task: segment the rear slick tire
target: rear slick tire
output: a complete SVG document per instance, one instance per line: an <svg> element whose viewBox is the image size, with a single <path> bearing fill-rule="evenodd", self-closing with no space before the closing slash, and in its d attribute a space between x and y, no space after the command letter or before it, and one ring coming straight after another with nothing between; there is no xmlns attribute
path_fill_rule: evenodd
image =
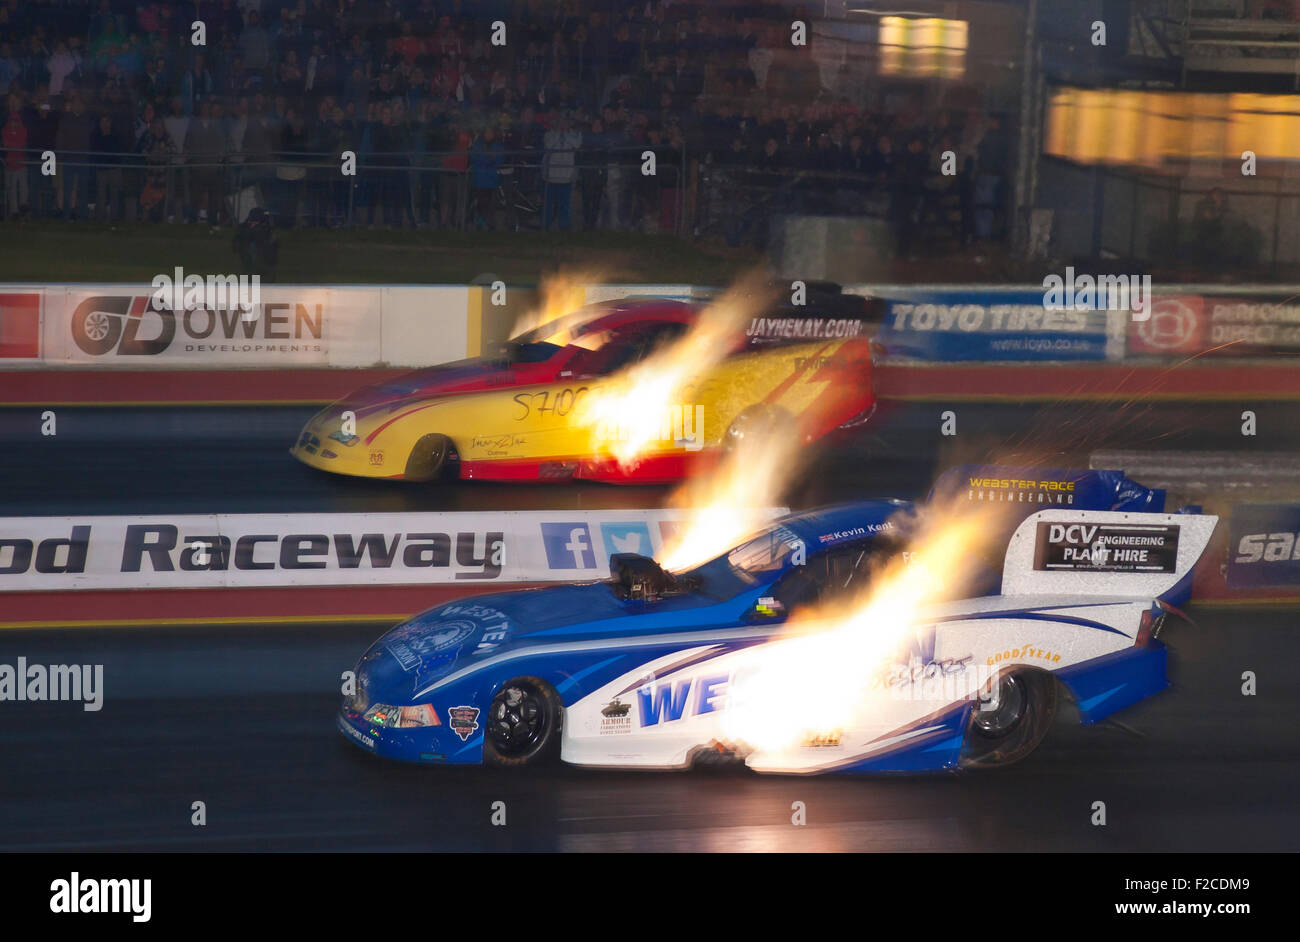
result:
<svg viewBox="0 0 1300 942"><path fill-rule="evenodd" d="M981 699L974 703L967 729L960 764L964 768L989 768L1005 766L1020 761L1034 751L1048 733L1055 715L1058 699L1057 680L1049 673L1040 670L1023 669L1001 673L985 687ZM995 688L997 692L996 701L987 697ZM987 704L994 709L980 709Z"/></svg>

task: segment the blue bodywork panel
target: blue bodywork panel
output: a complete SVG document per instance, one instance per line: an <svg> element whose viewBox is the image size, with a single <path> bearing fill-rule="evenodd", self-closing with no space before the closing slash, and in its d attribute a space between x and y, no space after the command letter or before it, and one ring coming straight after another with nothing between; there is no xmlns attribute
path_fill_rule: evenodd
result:
<svg viewBox="0 0 1300 942"><path fill-rule="evenodd" d="M337 719L342 733L372 752L397 759L460 764L482 762L485 713L495 693L509 680L530 675L553 685L566 707L656 658L703 646L710 658L772 639L789 613L771 614L760 604L795 566L790 556L760 573L739 574L724 555L683 575L687 590L652 601L624 599L609 582L571 584L477 596L418 614L379 639L363 656L357 668L358 699L346 699ZM971 465L951 469L937 480L930 501L995 501L1016 506L1006 537L1029 514L1054 507L1088 510L1163 511L1164 492L1140 487L1120 472ZM1165 687L1164 647L1154 642L1056 672L1078 698L1084 722L1092 723ZM898 531L895 516L915 506L905 501L858 501L787 516L773 523L768 533L803 544L807 560L842 546L872 547L880 536ZM836 770L861 772L942 769L958 765L970 704L955 704L926 721L934 729L891 750L886 749ZM374 725L363 718L367 707L376 703L396 707L432 704L441 725L401 728ZM982 592L996 592L1001 572L991 567Z"/></svg>

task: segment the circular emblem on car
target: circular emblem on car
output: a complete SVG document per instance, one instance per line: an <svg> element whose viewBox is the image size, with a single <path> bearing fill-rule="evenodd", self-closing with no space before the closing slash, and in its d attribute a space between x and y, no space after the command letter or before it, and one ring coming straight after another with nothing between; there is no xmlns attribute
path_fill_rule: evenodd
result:
<svg viewBox="0 0 1300 942"><path fill-rule="evenodd" d="M417 658L426 659L459 646L478 629L478 622L462 619L454 619L430 625L409 625L393 632L390 641Z"/></svg>
<svg viewBox="0 0 1300 942"><path fill-rule="evenodd" d="M422 640L422 644L426 646L428 652L440 651L458 645L470 636L477 626L473 622L462 620L457 620L441 624Z"/></svg>

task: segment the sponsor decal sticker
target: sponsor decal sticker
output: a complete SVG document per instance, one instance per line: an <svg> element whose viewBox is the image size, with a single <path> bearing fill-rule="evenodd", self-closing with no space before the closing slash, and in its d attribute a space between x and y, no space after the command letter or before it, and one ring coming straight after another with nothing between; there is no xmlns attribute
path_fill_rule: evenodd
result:
<svg viewBox="0 0 1300 942"><path fill-rule="evenodd" d="M1137 525L1075 524L1040 522L1037 527L1034 567L1037 571L1067 571L1172 573L1176 571L1179 529L1178 525Z"/></svg>
<svg viewBox="0 0 1300 942"><path fill-rule="evenodd" d="M485 457L505 457L514 454L518 451L518 447L527 443L524 436L505 433L491 436L479 436L472 439L471 448L477 451L481 451Z"/></svg>
<svg viewBox="0 0 1300 942"><path fill-rule="evenodd" d="M640 724L642 728L679 721L687 716L697 716L726 710L731 677L726 674L722 675L694 677L674 682L670 680L661 682L656 685L647 684L637 690Z"/></svg>
<svg viewBox="0 0 1300 942"><path fill-rule="evenodd" d="M977 502L1047 503L1068 506L1073 505L1075 500L1075 482L1067 480L1030 480L979 478L972 477L969 481L968 499Z"/></svg>
<svg viewBox="0 0 1300 942"><path fill-rule="evenodd" d="M450 651L460 645L473 634L477 627L475 622L468 620L452 620L431 626L413 624L395 629L384 646L398 661L404 670L409 671L419 666L422 661L440 653Z"/></svg>
<svg viewBox="0 0 1300 942"><path fill-rule="evenodd" d="M622 702L617 696L602 708L599 734L604 735L629 733L632 731L631 704Z"/></svg>
<svg viewBox="0 0 1300 942"><path fill-rule="evenodd" d="M861 319L810 317L760 317L752 319L745 332L748 337L755 340L772 339L789 339L802 340L847 338L861 335L865 329L865 323Z"/></svg>
<svg viewBox="0 0 1300 942"><path fill-rule="evenodd" d="M807 735L801 744L805 747L814 748L834 748L840 746L843 733L841 729Z"/></svg>
<svg viewBox="0 0 1300 942"><path fill-rule="evenodd" d="M886 685L892 687L928 682L942 677L964 673L973 662L973 655L969 654L961 657L948 658L923 662L915 659L906 665L896 665L888 671L885 677Z"/></svg>
<svg viewBox="0 0 1300 942"><path fill-rule="evenodd" d="M448 710L450 728L462 741L466 741L473 732L478 729L477 718L480 712L478 708L470 706L456 706Z"/></svg>
<svg viewBox="0 0 1300 942"><path fill-rule="evenodd" d="M836 531L818 536L819 542L823 544L836 543L871 534L877 533L894 528L894 524L889 521L878 524L874 524L842 531Z"/></svg>
<svg viewBox="0 0 1300 942"><path fill-rule="evenodd" d="M438 612L438 618L458 617L471 619L477 625L482 625L482 633L471 654L480 655L493 651L508 639L510 631L509 617L503 612L495 608L483 605L468 603L456 603L445 607Z"/></svg>
<svg viewBox="0 0 1300 942"><path fill-rule="evenodd" d="M1024 645L1019 647L1011 648L987 657L986 666L992 666L1006 661L1035 659L1055 663L1061 662L1061 654L1049 650L1031 645Z"/></svg>
<svg viewBox="0 0 1300 942"><path fill-rule="evenodd" d="M922 657L912 656L907 663L897 663L877 674L873 681L873 688L885 687L892 699L919 702L953 703L972 696L972 678L968 675L974 666L974 655L934 659L932 654ZM979 679L980 668L975 679Z"/></svg>
<svg viewBox="0 0 1300 942"><path fill-rule="evenodd" d="M369 736L367 736L354 728L340 717L338 723L339 728L347 735L365 747L373 750L375 747L375 741Z"/></svg>

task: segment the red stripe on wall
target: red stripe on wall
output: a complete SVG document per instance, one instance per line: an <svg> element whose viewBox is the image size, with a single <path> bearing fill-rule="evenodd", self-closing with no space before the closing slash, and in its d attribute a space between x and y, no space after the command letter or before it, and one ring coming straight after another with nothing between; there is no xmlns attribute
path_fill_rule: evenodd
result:
<svg viewBox="0 0 1300 942"><path fill-rule="evenodd" d="M369 620L377 617L394 621L456 598L529 587L529 584L512 582L500 584L475 583L414 586L344 586L225 589L177 589L91 590L67 592L6 592L0 595L0 627L55 627L67 625L207 623L268 620L324 621Z"/></svg>
<svg viewBox="0 0 1300 942"><path fill-rule="evenodd" d="M0 358L38 358L40 354L40 295L36 293L0 293Z"/></svg>
<svg viewBox="0 0 1300 942"><path fill-rule="evenodd" d="M1031 401L1070 399L1300 399L1300 359L1220 365L1195 362L1181 366L1116 364L987 364L879 365L874 373L877 396L883 399L969 400L992 399ZM191 370L180 371L44 369L0 371L0 403L47 406L72 403L119 404L323 403L338 399L365 385L389 380L408 371L401 369Z"/></svg>
<svg viewBox="0 0 1300 942"><path fill-rule="evenodd" d="M1261 361L1220 365L1191 362L1177 366L1169 364L1137 365L1124 363L1074 364L881 365L874 373L879 398L920 399L968 399L993 398L1038 401L1061 399L1179 399L1300 398L1300 357L1274 363Z"/></svg>
<svg viewBox="0 0 1300 942"><path fill-rule="evenodd" d="M140 403L181 404L328 402L338 399L365 385L388 380L409 371L393 369L246 370L194 370L184 371L124 370L75 370L49 369L0 371L0 403L46 405L81 403L106 404Z"/></svg>

